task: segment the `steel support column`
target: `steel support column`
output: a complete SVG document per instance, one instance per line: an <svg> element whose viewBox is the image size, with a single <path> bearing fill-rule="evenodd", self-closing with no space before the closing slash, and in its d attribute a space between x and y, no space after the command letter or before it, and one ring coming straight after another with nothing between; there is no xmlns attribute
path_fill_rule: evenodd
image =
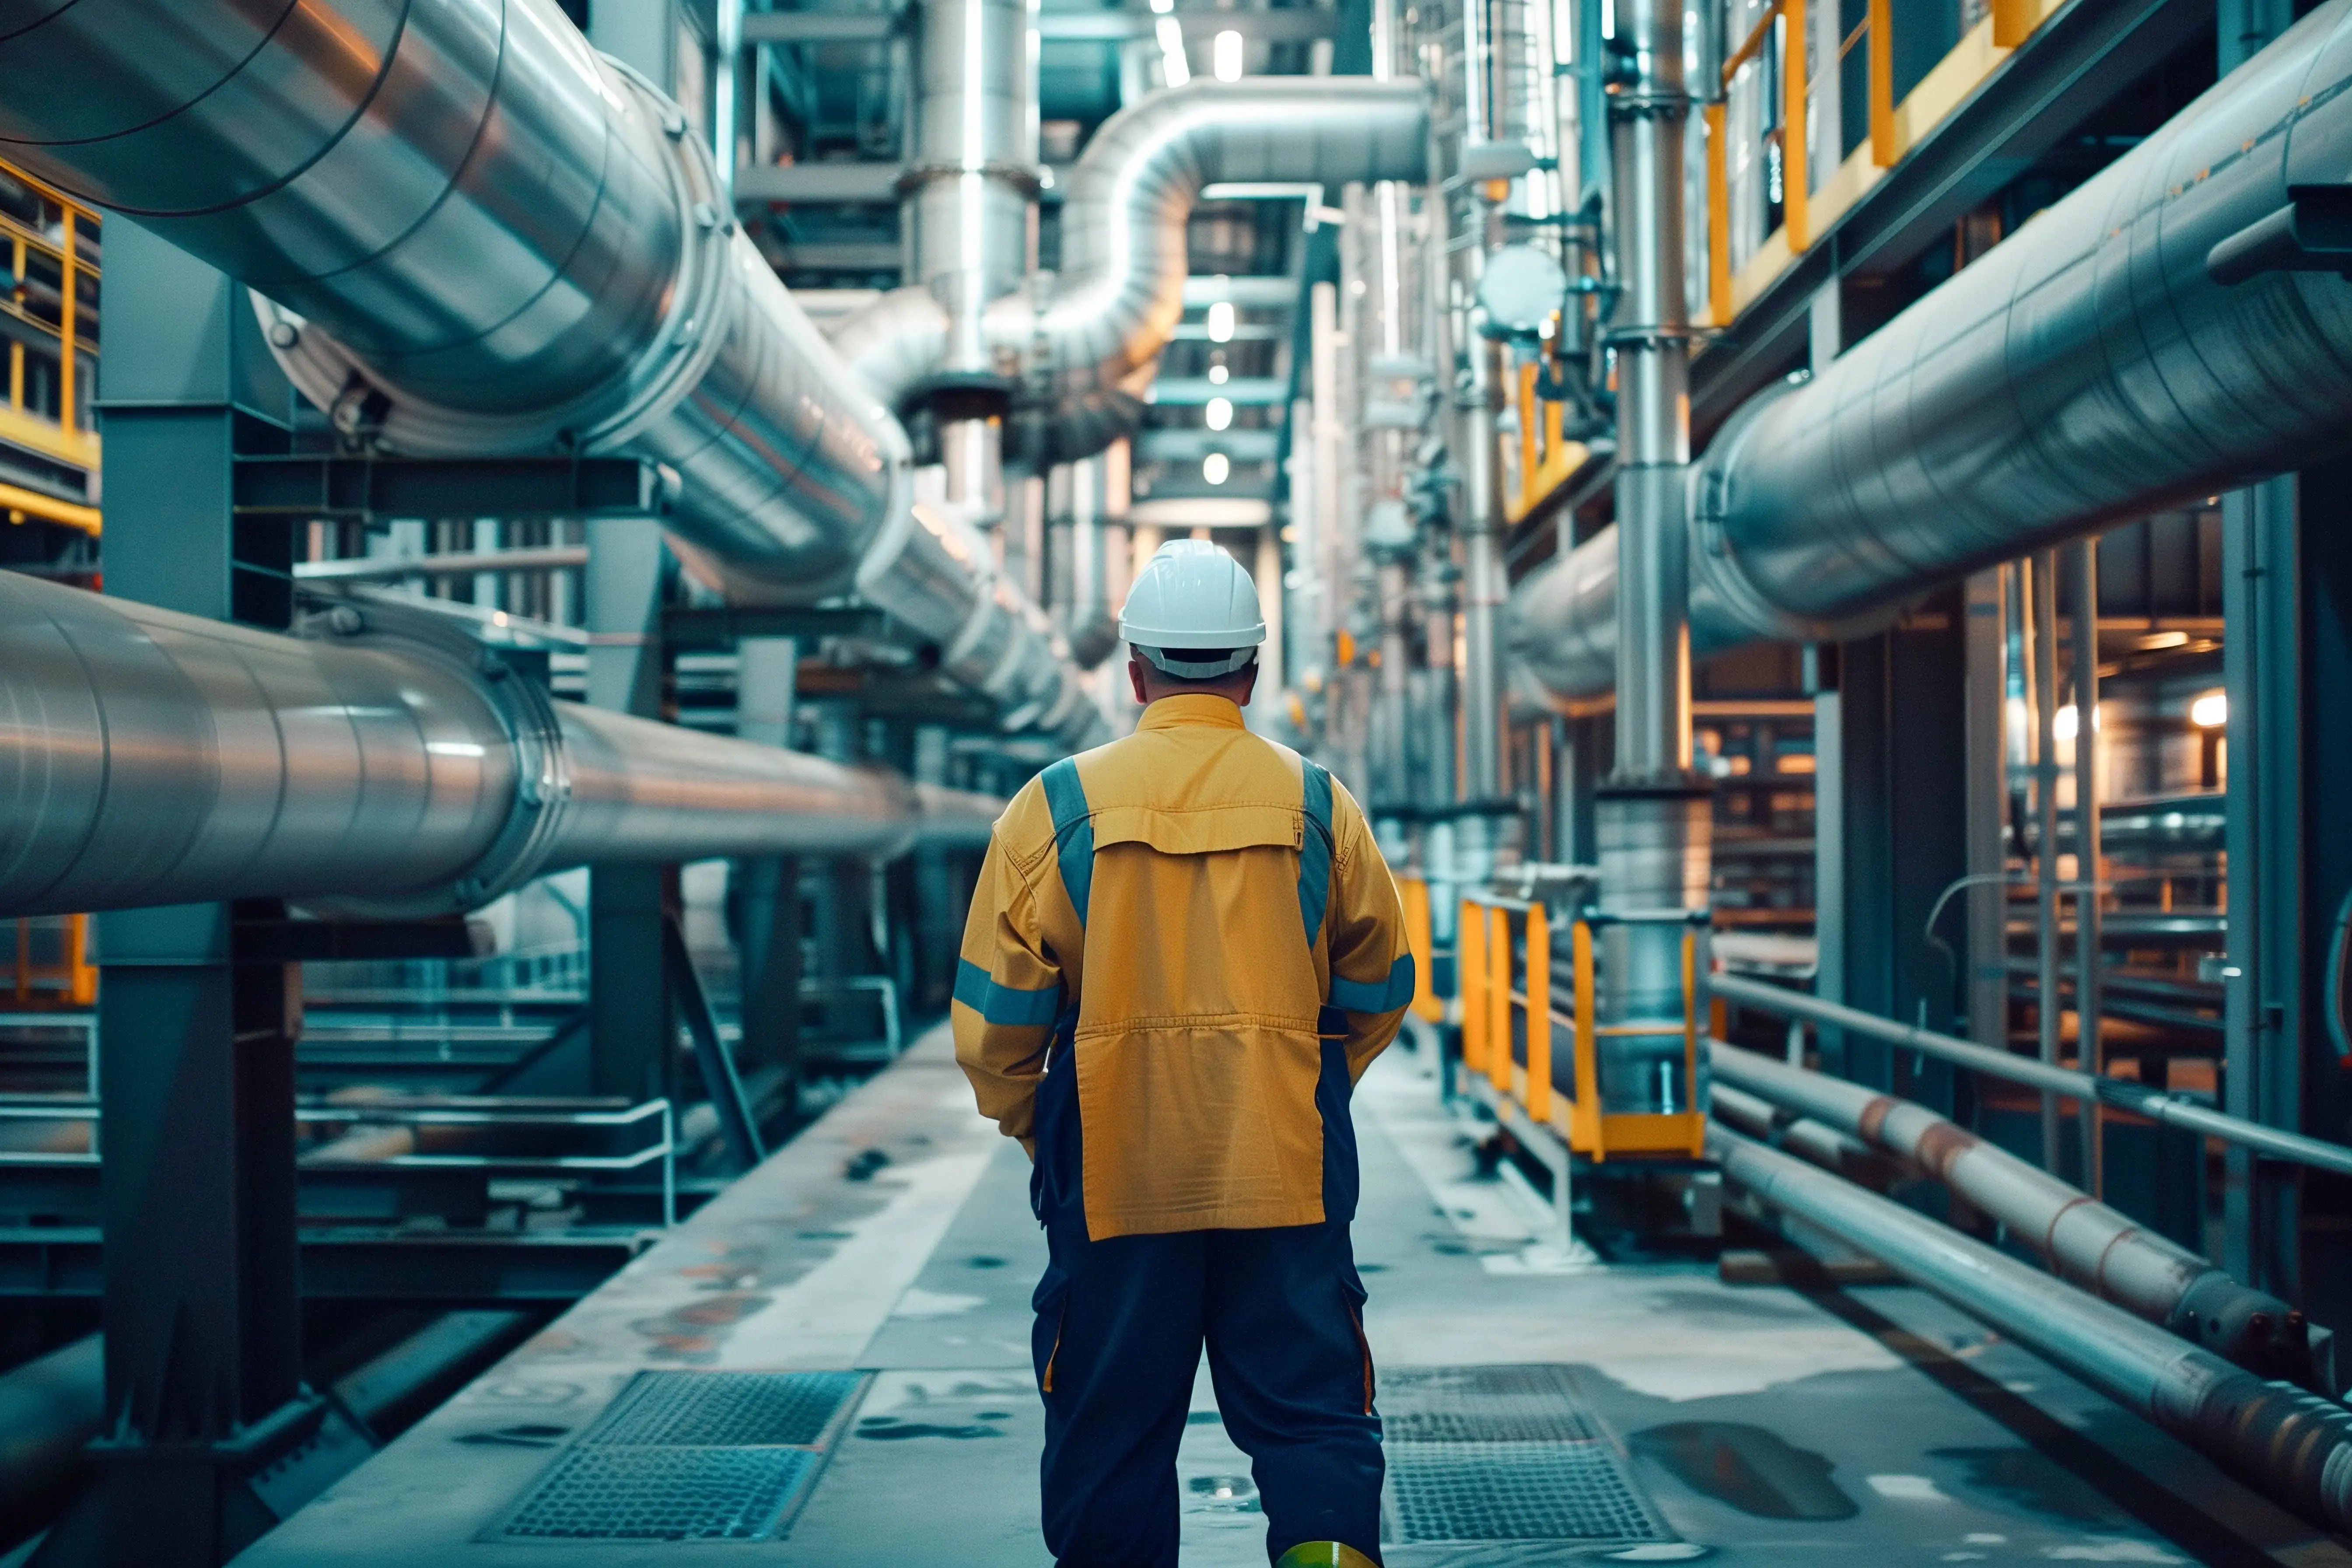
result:
<svg viewBox="0 0 2352 1568"><path fill-rule="evenodd" d="M1969 1038L1991 1048L2006 1048L2008 1029L2006 840L2005 717L2005 567L1971 575L1964 588L1965 626L1963 630L1966 837L1965 869L1972 883L1965 896L1964 1005Z"/></svg>
<svg viewBox="0 0 2352 1568"><path fill-rule="evenodd" d="M99 921L102 1213L106 1245L104 1323L108 1437L93 1448L89 1477L36 1559L55 1568L214 1568L365 1455L365 1442L302 1387L296 1216L294 1038L299 1030L299 967L240 961L234 910L220 903L110 912ZM108 592L195 615L228 619L239 606L291 607L239 573L233 468L238 439L274 435L262 416L284 396L242 293L223 276L125 222L108 231L108 279L122 310L105 349ZM282 1459L289 1486L266 1497L248 1483Z"/></svg>
<svg viewBox="0 0 2352 1568"><path fill-rule="evenodd" d="M2306 1030L2303 868L2305 851L2301 546L2297 479L2287 477L2223 497L2225 678L2228 698L2228 964L2225 971L2224 1108L2236 1117L2293 1128L2301 1121L2299 1059ZM2294 1300L2300 1184L2293 1173L2231 1150L2225 1161L2225 1267L2248 1283Z"/></svg>
<svg viewBox="0 0 2352 1568"><path fill-rule="evenodd" d="M590 871L590 1092L637 1100L666 1092L673 1018L663 962L663 923L669 868L655 865L597 865ZM590 705L645 718L659 718L663 703L664 661L659 635L669 564L659 524L649 518L592 519L583 595L591 637L585 693Z"/></svg>

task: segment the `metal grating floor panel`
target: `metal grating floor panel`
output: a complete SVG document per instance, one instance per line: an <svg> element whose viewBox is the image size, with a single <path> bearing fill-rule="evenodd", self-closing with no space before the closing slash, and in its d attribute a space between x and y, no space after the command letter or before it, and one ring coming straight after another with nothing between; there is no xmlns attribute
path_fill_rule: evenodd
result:
<svg viewBox="0 0 2352 1568"><path fill-rule="evenodd" d="M587 1432L544 1471L494 1535L508 1540L759 1541L779 1537L804 1500L866 1381L864 1373L639 1373Z"/></svg>
<svg viewBox="0 0 2352 1568"><path fill-rule="evenodd" d="M817 1444L864 1380L858 1373L723 1373L650 1372L639 1373L583 1440L587 1444L670 1447L808 1446Z"/></svg>
<svg viewBox="0 0 2352 1568"><path fill-rule="evenodd" d="M1574 1442L1401 1443L1388 1447L1387 1535L1393 1543L1545 1542L1636 1544L1676 1540L1634 1489L1613 1450L1603 1441Z"/></svg>
<svg viewBox="0 0 2352 1568"><path fill-rule="evenodd" d="M1384 1373L1380 1381L1378 1403L1388 1443L1551 1442L1591 1440L1600 1435L1584 1413L1567 1367L1538 1364L1400 1369Z"/></svg>
<svg viewBox="0 0 2352 1568"><path fill-rule="evenodd" d="M559 1540L700 1541L768 1539L820 1456L805 1448L724 1448L583 1447L571 1449L550 1469L502 1531L508 1538Z"/></svg>

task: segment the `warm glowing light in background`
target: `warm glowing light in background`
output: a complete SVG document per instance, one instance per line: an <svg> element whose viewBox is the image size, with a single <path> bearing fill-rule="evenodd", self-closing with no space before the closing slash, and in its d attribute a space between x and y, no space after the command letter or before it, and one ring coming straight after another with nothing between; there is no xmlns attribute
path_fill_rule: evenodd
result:
<svg viewBox="0 0 2352 1568"><path fill-rule="evenodd" d="M2218 729L2226 725L2228 714L2228 702L2225 691L2217 689L2201 694L2193 700L2189 710L2191 723L2201 729Z"/></svg>

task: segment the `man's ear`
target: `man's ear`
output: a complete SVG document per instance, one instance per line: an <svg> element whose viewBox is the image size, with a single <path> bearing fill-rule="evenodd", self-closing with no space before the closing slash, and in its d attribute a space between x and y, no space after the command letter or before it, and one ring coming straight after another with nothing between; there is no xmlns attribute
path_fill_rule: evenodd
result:
<svg viewBox="0 0 2352 1568"><path fill-rule="evenodd" d="M1138 704L1148 706L1150 699L1147 694L1143 662L1139 657L1131 654L1128 665L1132 691Z"/></svg>
<svg viewBox="0 0 2352 1568"><path fill-rule="evenodd" d="M1245 669L1244 678L1240 686L1236 705L1245 707L1251 703L1262 665L1255 659Z"/></svg>

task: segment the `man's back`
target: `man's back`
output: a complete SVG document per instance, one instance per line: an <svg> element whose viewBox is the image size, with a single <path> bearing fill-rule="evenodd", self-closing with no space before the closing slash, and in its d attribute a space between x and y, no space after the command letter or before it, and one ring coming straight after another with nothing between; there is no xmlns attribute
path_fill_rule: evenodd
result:
<svg viewBox="0 0 2352 1568"><path fill-rule="evenodd" d="M1058 765L1021 792L998 825L965 941L956 1016L959 1055L988 1114L1034 1146L1040 1215L1082 1212L1090 1237L1306 1225L1352 1215L1356 1164L1345 1106L1353 1079L1393 1037L1412 983L1394 887L1355 802L1320 768L1244 730L1236 706L1220 696L1179 695L1153 702L1134 735Z"/></svg>

